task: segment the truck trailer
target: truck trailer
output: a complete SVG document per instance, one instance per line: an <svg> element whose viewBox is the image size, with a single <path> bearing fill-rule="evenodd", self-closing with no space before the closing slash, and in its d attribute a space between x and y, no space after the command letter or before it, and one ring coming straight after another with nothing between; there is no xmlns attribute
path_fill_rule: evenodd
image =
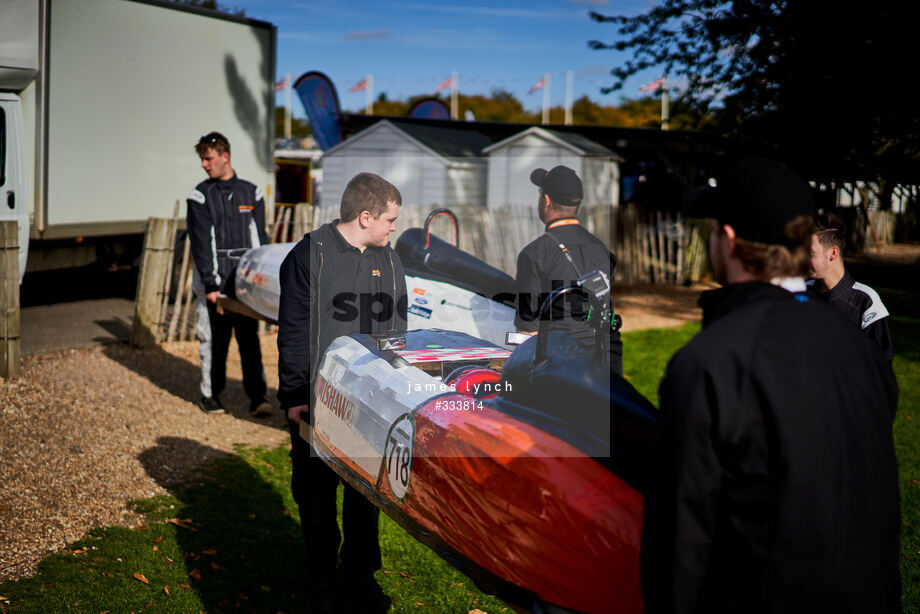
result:
<svg viewBox="0 0 920 614"><path fill-rule="evenodd" d="M139 252L148 217L172 217L177 199L184 219L186 194L205 177L193 148L200 136L216 129L230 139L232 164L239 174L264 189L269 209L273 203L273 87L276 29L271 23L158 0L0 0L0 219L19 221L20 277L24 272L80 266L96 262L108 265L130 263Z"/></svg>

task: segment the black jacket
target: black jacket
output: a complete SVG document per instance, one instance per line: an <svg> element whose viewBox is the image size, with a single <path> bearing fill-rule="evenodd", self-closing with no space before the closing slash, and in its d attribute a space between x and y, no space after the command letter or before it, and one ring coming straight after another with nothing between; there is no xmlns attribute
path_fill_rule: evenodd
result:
<svg viewBox="0 0 920 614"><path fill-rule="evenodd" d="M518 330L534 332L538 330L540 306L549 293L558 288L572 285L579 277L598 269L611 276L616 262L615 257L600 240L579 224L566 224L551 229L524 247L518 256L516 281L518 294L515 326ZM588 347L594 347L594 331L583 321L587 311L585 298L574 294L557 300L554 304L551 328L571 335Z"/></svg>
<svg viewBox="0 0 920 614"><path fill-rule="evenodd" d="M348 243L337 229L335 220L306 235L287 255L281 266L278 339L279 361L279 400L283 409L300 405L310 405L311 384L324 352L336 337L358 332L369 333L393 330L401 332L407 330L407 296L405 276L400 260L391 247L367 247L363 253Z"/></svg>
<svg viewBox="0 0 920 614"><path fill-rule="evenodd" d="M642 554L642 580L647 612L727 613L900 612L899 541L900 516L897 468L891 434L898 388L891 368L870 339L802 293L794 294L764 283L744 283L704 293L700 302L704 312L704 330L673 356L660 387L662 437L653 487L647 498Z"/></svg>
<svg viewBox="0 0 920 614"><path fill-rule="evenodd" d="M268 243L265 227L265 207L261 190L253 184L234 175L230 180L208 179L197 185L187 198L187 225L190 238L191 253L197 270L207 292L224 290L231 278L240 254L234 255L228 254L227 250L256 247Z"/></svg>
<svg viewBox="0 0 920 614"><path fill-rule="evenodd" d="M825 302L878 343L888 360L892 362L894 355L892 341L888 324L888 312L877 293L871 288L855 281L848 271L844 271L844 276L831 290L823 291L823 282L809 282L810 294L819 301Z"/></svg>

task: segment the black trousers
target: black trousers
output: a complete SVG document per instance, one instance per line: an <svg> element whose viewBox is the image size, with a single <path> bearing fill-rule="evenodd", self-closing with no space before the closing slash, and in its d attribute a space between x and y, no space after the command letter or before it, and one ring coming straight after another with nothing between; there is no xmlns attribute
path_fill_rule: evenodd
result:
<svg viewBox="0 0 920 614"><path fill-rule="evenodd" d="M329 577L335 573L336 563L339 558L346 577L356 578L372 574L381 567L381 556L378 535L379 510L376 506L344 481L318 457L311 455L310 447L299 434L299 425L288 420L292 446L292 494L298 505L307 553L307 572L309 578ZM336 490L341 481L344 485L342 524L343 541L337 523Z"/></svg>
<svg viewBox="0 0 920 614"><path fill-rule="evenodd" d="M251 401L260 401L267 396L267 388L263 368L257 320L230 312L219 314L214 303L207 302L208 315L211 334L211 382L212 396L216 397L222 393L226 384L226 362L231 336L235 334L240 356L244 391Z"/></svg>

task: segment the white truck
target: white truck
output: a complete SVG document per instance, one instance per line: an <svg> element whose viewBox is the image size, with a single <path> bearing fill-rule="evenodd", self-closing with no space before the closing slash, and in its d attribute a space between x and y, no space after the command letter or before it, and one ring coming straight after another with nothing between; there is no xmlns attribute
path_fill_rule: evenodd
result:
<svg viewBox="0 0 920 614"><path fill-rule="evenodd" d="M273 193L272 142L276 28L272 24L156 0L0 0L0 219L19 221L20 275L27 271L79 266L101 260L108 265L132 260L140 251L144 226L150 216L171 217L178 198L184 219L186 194L205 177L193 148L201 135L216 129L231 141L233 166L241 176L261 186L269 202Z"/></svg>

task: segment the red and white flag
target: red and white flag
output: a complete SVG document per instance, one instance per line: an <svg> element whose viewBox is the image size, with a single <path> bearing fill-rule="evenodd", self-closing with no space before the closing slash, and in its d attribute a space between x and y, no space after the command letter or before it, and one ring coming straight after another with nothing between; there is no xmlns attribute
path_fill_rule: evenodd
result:
<svg viewBox="0 0 920 614"><path fill-rule="evenodd" d="M529 95L535 92L544 88L545 84L545 75L537 82L532 86L528 92Z"/></svg>
<svg viewBox="0 0 920 614"><path fill-rule="evenodd" d="M356 92L361 91L367 89L368 85L368 78L366 77L360 81L350 88L349 92Z"/></svg>
<svg viewBox="0 0 920 614"><path fill-rule="evenodd" d="M287 88L288 84L288 79L289 78L285 77L278 81L274 85L274 91L281 91Z"/></svg>
<svg viewBox="0 0 920 614"><path fill-rule="evenodd" d="M654 94L661 90L664 86L664 76L643 85L639 87L639 92L650 92Z"/></svg>
<svg viewBox="0 0 920 614"><path fill-rule="evenodd" d="M437 93L443 90L451 88L453 84L453 75L451 75L437 86L435 93Z"/></svg>

